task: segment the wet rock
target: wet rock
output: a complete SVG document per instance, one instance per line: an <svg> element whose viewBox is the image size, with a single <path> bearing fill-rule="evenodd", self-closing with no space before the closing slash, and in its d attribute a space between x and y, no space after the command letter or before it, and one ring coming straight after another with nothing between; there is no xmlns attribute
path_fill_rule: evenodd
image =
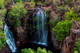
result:
<svg viewBox="0 0 80 53"><path fill-rule="evenodd" d="M62 49L62 53L73 53L73 48L75 47L75 43L78 39L80 35L80 24L78 23L74 20L73 22L72 20L73 25L71 30L70 31L70 36L67 36L63 43Z"/></svg>
<svg viewBox="0 0 80 53"><path fill-rule="evenodd" d="M53 47L56 49L61 49L61 47L59 43L56 38L56 35L55 37L53 30L51 34L52 35L51 39L53 44Z"/></svg>
<svg viewBox="0 0 80 53"><path fill-rule="evenodd" d="M53 30L48 29L51 30L47 33L49 33L48 38L48 44L52 51L53 50L60 50L61 48L61 46L57 40L55 35L54 34Z"/></svg>
<svg viewBox="0 0 80 53"><path fill-rule="evenodd" d="M7 44L6 47L4 47L1 51L0 49L0 53L11 53L11 51L8 46Z"/></svg>

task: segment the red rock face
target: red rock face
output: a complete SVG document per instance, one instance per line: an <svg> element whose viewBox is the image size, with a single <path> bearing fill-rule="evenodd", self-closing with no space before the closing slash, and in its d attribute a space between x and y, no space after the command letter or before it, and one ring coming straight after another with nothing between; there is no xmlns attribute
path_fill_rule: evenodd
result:
<svg viewBox="0 0 80 53"><path fill-rule="evenodd" d="M66 38L63 43L62 52L63 53L73 53L73 49L75 46L75 42L77 41L80 34L80 24L75 21L73 21L73 25L71 31L70 32L70 36L66 37Z"/></svg>

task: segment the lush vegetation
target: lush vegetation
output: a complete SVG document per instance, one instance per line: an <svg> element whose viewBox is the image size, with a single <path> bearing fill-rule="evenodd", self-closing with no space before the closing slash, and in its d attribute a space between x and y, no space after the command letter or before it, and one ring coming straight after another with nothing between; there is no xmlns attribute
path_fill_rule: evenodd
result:
<svg viewBox="0 0 80 53"><path fill-rule="evenodd" d="M56 38L59 42L63 42L66 37L70 35L70 30L72 27L72 20L77 20L75 21L80 22L80 1L78 0L51 0L53 1L49 0L45 0L45 2L41 2L38 0L31 0L30 2L26 2L27 0L23 2L21 1L23 0L15 0L15 3L17 4L13 5L12 6L12 1L10 0L0 0L0 51L4 46L5 48L6 41L5 34L3 32L3 26L4 18L6 14L7 10L6 9L11 8L8 12L8 19L9 25L12 27L13 26L12 32L15 27L16 32L15 30L16 33L18 31L19 33L18 35L20 35L22 32L22 36L19 38L23 38L24 34L23 36L23 32L25 35L25 30L27 35L27 31L28 29L30 33L30 30L33 31L32 27L31 29L33 22L32 24L33 19L32 21L32 16L29 15L34 15L32 14L36 11L33 9L37 7L44 6L41 8L45 10L48 21L48 23L50 28L51 29L48 31L53 32L55 33L53 34L57 37ZM24 49L20 50L23 52L21 53L52 53L51 51L47 51L44 47L44 49L42 49L39 47L36 51L30 48L28 49ZM80 53L80 41L79 39L77 43L76 41L76 47L74 49L74 53ZM19 28L21 29L16 29L16 25L17 27L18 28L19 26L22 28ZM37 17L35 17L34 20L36 22ZM36 24L35 28L37 29L38 27ZM42 27L40 24L40 28L42 31L41 27ZM29 10L29 14L28 12L27 10ZM50 16L54 15L53 16L53 17ZM54 31L50 31L51 30L52 30ZM49 10L48 8L49 6ZM32 12L33 10L34 12ZM21 31L21 33L20 32L19 31ZM6 8L5 7L6 5ZM26 27L23 27L24 26Z"/></svg>
<svg viewBox="0 0 80 53"><path fill-rule="evenodd" d="M76 47L74 49L74 53L80 53L80 39L78 39L78 41L76 43Z"/></svg>
<svg viewBox="0 0 80 53"><path fill-rule="evenodd" d="M21 18L25 18L26 13L27 15L27 11L24 7L24 4L20 2L21 3L17 3L17 5L12 8L12 9L8 14L11 20L14 20L11 22L11 26L15 26L13 25L18 26L20 24L20 20Z"/></svg>
<svg viewBox="0 0 80 53"><path fill-rule="evenodd" d="M57 24L53 29L53 30L55 33L56 37L58 41L63 41L66 37L66 36L70 35L70 30L72 26L72 21L66 20L67 21L58 22Z"/></svg>
<svg viewBox="0 0 80 53"><path fill-rule="evenodd" d="M6 38L4 33L2 33L4 32L0 30L0 50L5 47L6 43Z"/></svg>
<svg viewBox="0 0 80 53"><path fill-rule="evenodd" d="M53 20L49 20L49 24L50 28L52 28L56 26L56 25L60 20L60 18L56 16L56 18L55 16Z"/></svg>
<svg viewBox="0 0 80 53"><path fill-rule="evenodd" d="M65 18L68 20L77 20L75 21L80 22L80 18L73 8L72 9L68 9L70 10L65 13Z"/></svg>
<svg viewBox="0 0 80 53"><path fill-rule="evenodd" d="M6 0L0 0L0 50L5 47L6 43L6 38L4 33L3 32L3 21L7 10L5 8L4 1Z"/></svg>
<svg viewBox="0 0 80 53"><path fill-rule="evenodd" d="M5 4L4 6L5 0L0 0L0 8L5 8Z"/></svg>
<svg viewBox="0 0 80 53"><path fill-rule="evenodd" d="M49 9L47 10L45 10L45 11L47 15L46 15L49 20L51 18L50 14L51 10Z"/></svg>
<svg viewBox="0 0 80 53"><path fill-rule="evenodd" d="M41 49L39 46L36 51L32 49L31 48L27 49L26 48L21 50L22 52L23 53L53 53L49 50L48 52L45 48Z"/></svg>
<svg viewBox="0 0 80 53"><path fill-rule="evenodd" d="M22 2L22 0L16 0L16 2Z"/></svg>
<svg viewBox="0 0 80 53"><path fill-rule="evenodd" d="M66 19L70 20L74 20L78 19L78 14L72 9L74 8L68 10L70 11L65 13L66 17L65 15Z"/></svg>
<svg viewBox="0 0 80 53"><path fill-rule="evenodd" d="M60 6L56 8L58 9L56 10L61 14L59 15L63 15L66 11L66 9L64 7Z"/></svg>

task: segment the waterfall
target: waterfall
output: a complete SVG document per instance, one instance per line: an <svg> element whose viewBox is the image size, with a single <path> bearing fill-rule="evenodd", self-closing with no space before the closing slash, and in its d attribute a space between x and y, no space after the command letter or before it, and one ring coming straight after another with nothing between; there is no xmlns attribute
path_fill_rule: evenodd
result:
<svg viewBox="0 0 80 53"><path fill-rule="evenodd" d="M13 33L12 33L7 25L7 19L5 19L4 32L6 34L7 40L8 41L6 41L8 45L12 52L17 52L17 48L15 44L14 36Z"/></svg>
<svg viewBox="0 0 80 53"><path fill-rule="evenodd" d="M38 44L47 45L47 41L48 31L48 27L47 23L46 12L44 12L41 8L37 8L38 10L38 11L35 15L34 17L33 15L33 25L35 25L35 29L37 33L37 36L34 42ZM36 22L35 20L36 18ZM37 39L38 39L38 40L37 41Z"/></svg>

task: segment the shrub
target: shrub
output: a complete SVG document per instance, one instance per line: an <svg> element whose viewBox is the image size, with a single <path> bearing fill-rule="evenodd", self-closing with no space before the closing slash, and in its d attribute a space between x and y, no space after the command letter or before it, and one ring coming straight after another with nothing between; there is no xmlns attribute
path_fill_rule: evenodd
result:
<svg viewBox="0 0 80 53"><path fill-rule="evenodd" d="M45 6L49 6L50 4L50 0L47 1L47 0L42 4Z"/></svg>
<svg viewBox="0 0 80 53"><path fill-rule="evenodd" d="M61 6L57 8L57 9L61 16L62 15L65 13L66 9L63 7Z"/></svg>
<svg viewBox="0 0 80 53"><path fill-rule="evenodd" d="M71 9L69 9L69 11L65 13L65 18L68 20L77 20L75 21L80 22L80 18L76 12L75 12L73 8Z"/></svg>
<svg viewBox="0 0 80 53"><path fill-rule="evenodd" d="M37 50L37 53L47 53L47 52L45 48L43 49L40 48L40 46Z"/></svg>
<svg viewBox="0 0 80 53"><path fill-rule="evenodd" d="M49 24L50 28L55 27L53 26L57 26L56 25L60 20L57 16L56 17L55 16L53 20L49 20Z"/></svg>
<svg viewBox="0 0 80 53"><path fill-rule="evenodd" d="M80 39L78 39L78 41L76 43L76 48L75 46L74 50L80 53Z"/></svg>
<svg viewBox="0 0 80 53"><path fill-rule="evenodd" d="M16 0L16 2L22 2L22 0Z"/></svg>
<svg viewBox="0 0 80 53"><path fill-rule="evenodd" d="M0 50L6 46L6 38L4 33L3 32L3 22L5 15L7 11L5 8L4 4L5 0L0 0Z"/></svg>
<svg viewBox="0 0 80 53"><path fill-rule="evenodd" d="M34 53L36 52L32 49L31 48L27 49L26 48L21 50L22 52L23 53Z"/></svg>
<svg viewBox="0 0 80 53"><path fill-rule="evenodd" d="M56 37L58 41L63 41L66 37L67 36L70 34L70 30L72 26L72 21L66 20L67 21L58 22L57 24L53 29L53 30L55 33Z"/></svg>
<svg viewBox="0 0 80 53"><path fill-rule="evenodd" d="M3 20L5 19L3 19L5 15L4 11L5 12L2 8L2 10L0 10L0 15L1 13L0 20L0 51L4 46L5 48L6 42L5 34L3 32Z"/></svg>
<svg viewBox="0 0 80 53"><path fill-rule="evenodd" d="M6 39L5 35L2 30L1 27L1 21L0 23L0 51L4 46L5 48L6 43ZM3 24L3 23L2 22L2 24Z"/></svg>
<svg viewBox="0 0 80 53"><path fill-rule="evenodd" d="M31 8L35 7L35 3L34 0L31 0L29 7Z"/></svg>
<svg viewBox="0 0 80 53"><path fill-rule="evenodd" d="M20 50L22 51L22 53L53 53L49 50L48 52L47 51L44 47L42 50L39 46L37 49L37 51L34 50L30 48L28 49L24 49Z"/></svg>
<svg viewBox="0 0 80 53"><path fill-rule="evenodd" d="M27 49L26 48L21 50L22 52L23 53L27 53Z"/></svg>
<svg viewBox="0 0 80 53"><path fill-rule="evenodd" d="M50 14L51 10L49 9L47 10L45 10L47 18L51 18Z"/></svg>
<svg viewBox="0 0 80 53"><path fill-rule="evenodd" d="M78 14L75 12L74 12L73 8L71 9L69 9L69 11L65 13L65 15L66 19L71 20L76 20L78 18Z"/></svg>
<svg viewBox="0 0 80 53"><path fill-rule="evenodd" d="M74 53L78 53L78 51L74 51Z"/></svg>
<svg viewBox="0 0 80 53"><path fill-rule="evenodd" d="M72 1L70 0L65 0L66 4L70 5Z"/></svg>
<svg viewBox="0 0 80 53"><path fill-rule="evenodd" d="M3 24L4 18L6 14L7 10L4 8L5 9L1 9L0 12L0 30L3 30Z"/></svg>
<svg viewBox="0 0 80 53"><path fill-rule="evenodd" d="M4 4L5 0L0 0L0 8L5 8Z"/></svg>
<svg viewBox="0 0 80 53"><path fill-rule="evenodd" d="M60 2L61 4L60 0L53 0L52 3L53 1L53 5L57 6Z"/></svg>
<svg viewBox="0 0 80 53"><path fill-rule="evenodd" d="M5 15L7 11L5 8L3 9L1 9L0 12L0 21L1 19L2 17L2 20Z"/></svg>
<svg viewBox="0 0 80 53"><path fill-rule="evenodd" d="M24 8L24 4L20 3L16 3L18 4L14 7L12 9L8 14L10 18L8 18L12 20L12 21L10 25L11 25L14 26L12 25L18 26L20 23L20 19L24 18L27 13L26 9Z"/></svg>

